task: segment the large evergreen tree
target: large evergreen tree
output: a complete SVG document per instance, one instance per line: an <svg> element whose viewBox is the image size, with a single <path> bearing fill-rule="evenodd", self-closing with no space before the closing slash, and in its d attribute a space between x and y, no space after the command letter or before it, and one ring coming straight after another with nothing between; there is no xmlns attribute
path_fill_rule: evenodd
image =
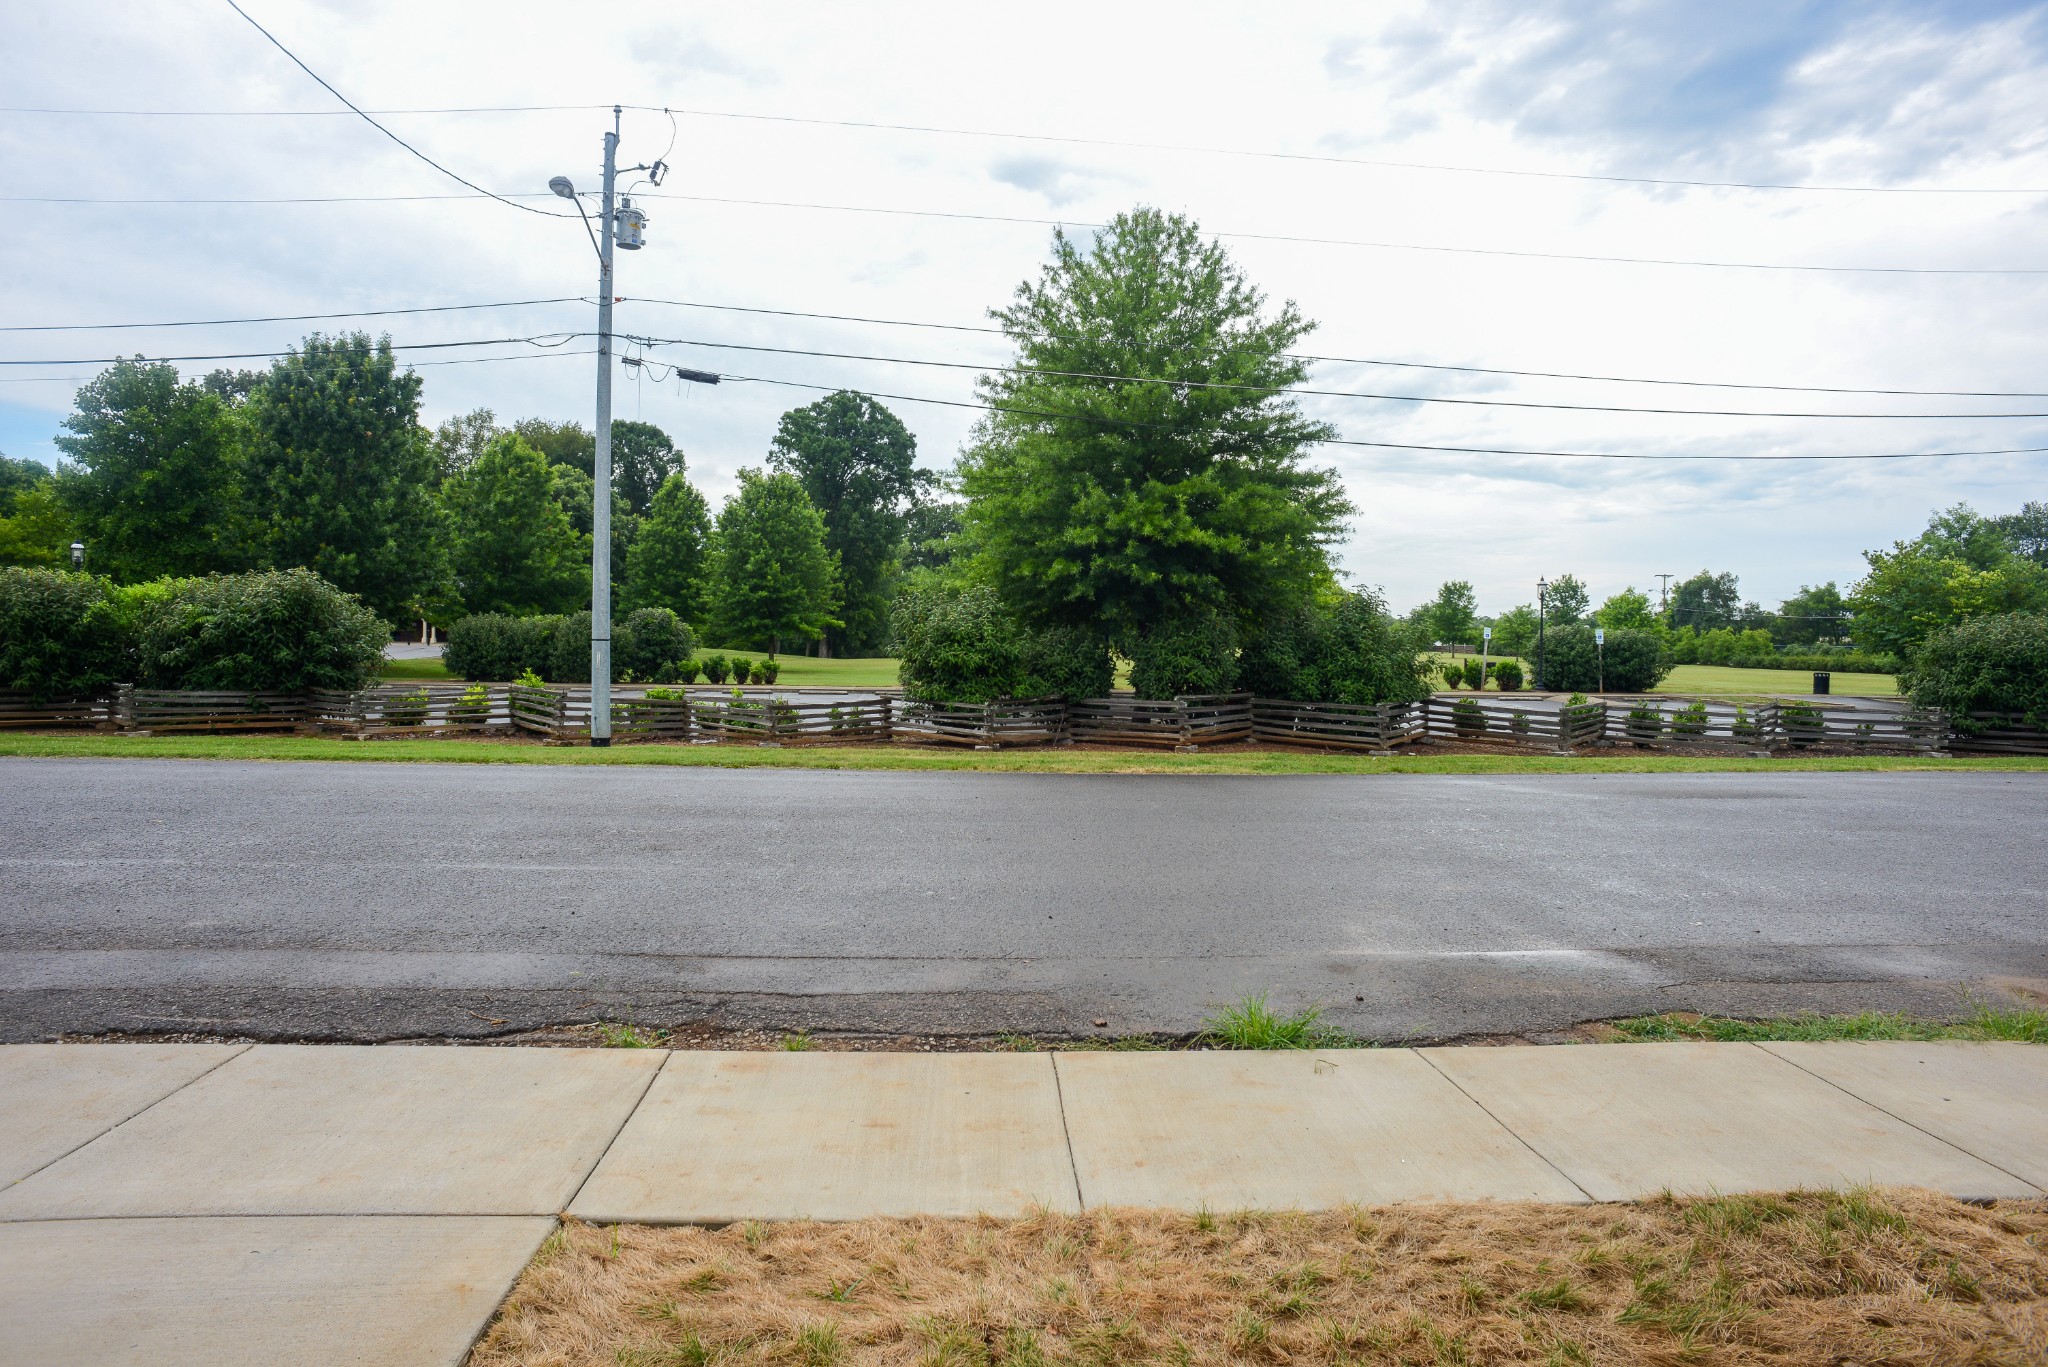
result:
<svg viewBox="0 0 2048 1367"><path fill-rule="evenodd" d="M525 615L574 611L587 602L589 540L575 533L568 516L553 496L550 468L544 456L516 435L502 434L490 442L472 461L447 478L442 487L449 559L457 591L467 611Z"/></svg>
<svg viewBox="0 0 2048 1367"><path fill-rule="evenodd" d="M865 395L843 391L784 414L769 452L772 467L795 475L824 519L827 548L839 559L842 628L830 632L821 643L827 652L848 655L873 654L888 637L890 587L905 526L905 510L930 479L915 468L916 438L893 412Z"/></svg>
<svg viewBox="0 0 2048 1367"><path fill-rule="evenodd" d="M627 555L624 603L627 609L667 607L686 622L701 625L704 621L710 518L706 501L681 472L670 474L656 493Z"/></svg>
<svg viewBox="0 0 2048 1367"><path fill-rule="evenodd" d="M329 337L314 334L296 351L277 361L245 405L253 431L252 479L271 564L311 569L393 621L413 617L441 588L437 509L432 494L436 460L418 418L421 381L413 372L399 373L388 339L373 343L366 333Z"/></svg>
<svg viewBox="0 0 2048 1367"><path fill-rule="evenodd" d="M1304 416L1283 389L1304 379L1307 364L1287 354L1312 327L1289 302L1273 311L1220 246L1184 217L1143 209L1120 215L1085 246L1056 232L1051 262L994 316L1016 346L1016 365L981 381L993 409L959 466L967 526L983 571L1032 622L1086 625L1130 643L1172 618L1223 613L1245 623L1305 598L1328 577L1326 553L1351 509L1334 472L1308 467L1304 457L1333 430Z"/></svg>
<svg viewBox="0 0 2048 1367"><path fill-rule="evenodd" d="M834 612L837 600L836 567L826 546L823 520L794 475L744 469L739 472L740 489L720 513L712 539L712 624L715 637L731 647L752 648L764 645L774 652L790 639L816 639L826 629L839 624Z"/></svg>
<svg viewBox="0 0 2048 1367"><path fill-rule="evenodd" d="M245 496L247 429L239 411L201 385L182 382L171 364L123 360L81 388L56 444L74 461L59 480L58 491L97 572L128 581L244 569L258 558L251 540Z"/></svg>

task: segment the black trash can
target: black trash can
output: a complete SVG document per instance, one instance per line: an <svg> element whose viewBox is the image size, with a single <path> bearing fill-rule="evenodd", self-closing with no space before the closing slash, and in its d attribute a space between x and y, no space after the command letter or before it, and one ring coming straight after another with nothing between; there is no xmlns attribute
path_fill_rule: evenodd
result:
<svg viewBox="0 0 2048 1367"><path fill-rule="evenodd" d="M1812 689L1813 695L1826 695L1830 694L1831 674L1825 671L1815 671L1812 676L1813 685Z"/></svg>

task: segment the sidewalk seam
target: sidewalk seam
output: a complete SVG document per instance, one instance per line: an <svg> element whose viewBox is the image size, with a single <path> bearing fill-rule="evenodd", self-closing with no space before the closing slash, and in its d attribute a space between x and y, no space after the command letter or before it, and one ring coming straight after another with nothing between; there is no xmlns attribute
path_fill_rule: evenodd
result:
<svg viewBox="0 0 2048 1367"><path fill-rule="evenodd" d="M0 1188L3 1192L32 1178L135 1119L196 1083L254 1047L254 1043L244 1043L213 1065L145 1104L137 1110L108 1126L29 1172Z"/></svg>
<svg viewBox="0 0 2048 1367"><path fill-rule="evenodd" d="M626 1127L636 1115L656 1081L674 1059L677 1051L669 1050L658 1067L650 1071L642 1090L627 1109L619 1125L563 1204L556 1216L558 1227L563 1216L574 1203L616 1143Z"/></svg>
<svg viewBox="0 0 2048 1367"><path fill-rule="evenodd" d="M1555 1172L1583 1196L1588 1203L1598 1204L1597 1199L1562 1168L1511 1127L1453 1077L1437 1065L1424 1049L1416 1049L1411 1051L1434 1071L1463 1095L1533 1155Z"/></svg>
<svg viewBox="0 0 2048 1367"><path fill-rule="evenodd" d="M1083 1191L1064 1099L1063 1086L1058 1063L1059 1051L1055 1050L1048 1053L1053 1076L1063 1138L1065 1143L1078 1210L1085 1213L1087 1207Z"/></svg>
<svg viewBox="0 0 2048 1367"><path fill-rule="evenodd" d="M1765 1047L1768 1041L1750 1041L1751 1046L1773 1058L1841 1092L1846 1096L1887 1116L1940 1144L1956 1151L2037 1191L2045 1190L2040 1184L2027 1177L2009 1170L1954 1141L1931 1131L1834 1081L1794 1061Z"/></svg>

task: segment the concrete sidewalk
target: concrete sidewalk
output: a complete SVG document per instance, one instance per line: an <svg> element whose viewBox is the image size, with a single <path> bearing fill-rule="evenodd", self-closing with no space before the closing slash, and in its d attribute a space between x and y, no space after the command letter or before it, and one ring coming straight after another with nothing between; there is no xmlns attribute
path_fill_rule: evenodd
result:
<svg viewBox="0 0 2048 1367"><path fill-rule="evenodd" d="M711 1222L904 1214L1019 1214L1031 1207L1289 1208L1418 1200L1612 1201L1648 1195L1878 1183L1923 1186L1968 1198L2039 1197L2048 1189L2048 1049L2027 1045L1868 1043L1737 1045L1682 1044L1267 1053L858 1054L188 1045L27 1045L0 1050L0 1363L458 1362L562 1210L589 1221Z"/></svg>

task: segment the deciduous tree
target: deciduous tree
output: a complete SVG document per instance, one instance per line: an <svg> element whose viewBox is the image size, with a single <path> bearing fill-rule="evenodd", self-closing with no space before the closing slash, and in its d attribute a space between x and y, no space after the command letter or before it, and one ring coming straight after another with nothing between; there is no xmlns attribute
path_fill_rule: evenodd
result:
<svg viewBox="0 0 2048 1367"><path fill-rule="evenodd" d="M839 622L834 613L837 598L836 569L825 544L824 521L793 474L741 470L739 491L722 509L710 544L713 570L711 612L715 637L730 647L753 648L764 644L775 654L787 639L814 639Z"/></svg>
<svg viewBox="0 0 2048 1367"><path fill-rule="evenodd" d="M447 515L449 561L462 603L469 612L523 615L572 611L587 601L588 539L578 535L553 495L550 469L544 457L515 434L500 434L471 462L445 480L441 496Z"/></svg>
<svg viewBox="0 0 2048 1367"><path fill-rule="evenodd" d="M709 552L710 518L706 501L681 472L669 475L657 492L628 552L624 602L629 609L666 607L687 623L704 623Z"/></svg>
<svg viewBox="0 0 2048 1367"><path fill-rule="evenodd" d="M1083 243L1056 232L1051 263L993 315L1016 347L1016 366L983 379L980 390L993 408L959 465L966 520L982 571L1029 621L1087 626L1128 642L1175 617L1223 612L1248 625L1264 613L1305 600L1328 576L1326 553L1351 509L1334 471L1309 467L1305 457L1334 430L1305 416L1283 389L1304 379L1307 364L1289 354L1312 327L1290 302L1273 310L1222 248L1184 217L1143 208L1118 217Z"/></svg>

